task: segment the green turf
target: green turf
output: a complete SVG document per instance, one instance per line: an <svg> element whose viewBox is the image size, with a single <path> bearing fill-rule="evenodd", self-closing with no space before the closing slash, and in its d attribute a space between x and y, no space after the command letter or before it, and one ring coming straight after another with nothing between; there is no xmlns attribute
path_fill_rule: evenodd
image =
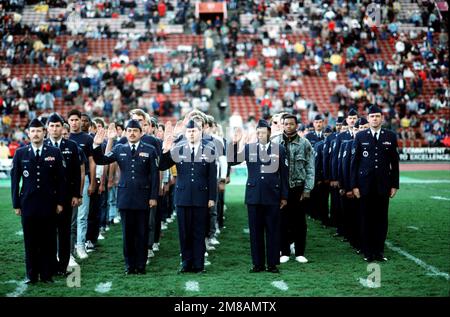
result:
<svg viewBox="0 0 450 317"><path fill-rule="evenodd" d="M301 265L292 260L280 266L282 273L278 275L270 273L251 274L247 273L251 265L248 233L243 232L247 225L247 213L243 203L244 186L235 185L227 187L226 228L220 236L221 245L208 256L212 264L204 275L178 275L179 255L176 223L171 224L161 240L161 249L148 268L146 276L124 276L120 225L116 225L106 234L107 238L99 243L98 250L81 264L81 287L67 287L65 280L60 278L52 285L40 284L28 287L23 296L449 296L449 281L442 277L429 275L427 270L396 252L386 249L386 256L391 260L381 265L381 287L373 289L365 288L359 284L358 279L368 277L367 264L345 244L332 237L333 230L323 228L313 221L308 221L308 242L306 255L311 263ZM391 201L388 240L398 247L442 272L450 272L450 201L429 199L431 195L450 198L449 183L415 184L402 184L397 197ZM0 196L0 297L13 292L17 285L4 282L15 280L20 280L24 278L23 245L22 237L16 234L21 228L19 219L11 210L9 189L1 188ZM450 180L450 172L403 172L402 177L417 179L433 179ZM112 282L111 291L106 294L97 293L95 289L98 283ZM198 281L200 292L190 292L185 290L186 281ZM270 284L274 281L284 281L290 289L281 292Z"/></svg>

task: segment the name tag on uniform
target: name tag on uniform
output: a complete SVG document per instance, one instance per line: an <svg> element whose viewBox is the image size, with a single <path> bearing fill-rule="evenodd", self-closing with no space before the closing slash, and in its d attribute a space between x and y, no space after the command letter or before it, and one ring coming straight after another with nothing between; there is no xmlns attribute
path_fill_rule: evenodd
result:
<svg viewBox="0 0 450 317"><path fill-rule="evenodd" d="M139 153L140 158L141 157L145 157L148 158L149 157L149 153L143 152Z"/></svg>
<svg viewBox="0 0 450 317"><path fill-rule="evenodd" d="M363 145L367 145L371 144L367 142L365 143L360 143Z"/></svg>
<svg viewBox="0 0 450 317"><path fill-rule="evenodd" d="M23 163L28 163L30 161L28 160L22 160Z"/></svg>
<svg viewBox="0 0 450 317"><path fill-rule="evenodd" d="M127 154L125 153L120 153L120 156L127 156Z"/></svg>
<svg viewBox="0 0 450 317"><path fill-rule="evenodd" d="M66 149L61 153L64 154L72 154L72 151L68 150L70 149Z"/></svg>
<svg viewBox="0 0 450 317"><path fill-rule="evenodd" d="M391 145L391 142L386 141L386 142L381 143L384 145Z"/></svg>
<svg viewBox="0 0 450 317"><path fill-rule="evenodd" d="M276 154L271 154L268 156L277 158L280 156Z"/></svg>
<svg viewBox="0 0 450 317"><path fill-rule="evenodd" d="M55 161L55 157L50 156L45 158L44 157L44 161Z"/></svg>

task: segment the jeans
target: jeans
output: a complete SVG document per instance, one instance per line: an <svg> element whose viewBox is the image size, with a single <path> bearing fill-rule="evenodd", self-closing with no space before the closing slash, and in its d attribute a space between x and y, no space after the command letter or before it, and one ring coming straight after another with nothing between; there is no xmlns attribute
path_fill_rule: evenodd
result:
<svg viewBox="0 0 450 317"><path fill-rule="evenodd" d="M78 206L77 225L77 246L84 246L86 239L87 228L90 203L90 197L88 194L89 178L86 174L85 183L83 188L82 201L82 205Z"/></svg>
<svg viewBox="0 0 450 317"><path fill-rule="evenodd" d="M110 188L108 192L108 218L107 218L111 223L116 216L117 214L117 188L118 187L114 186Z"/></svg>

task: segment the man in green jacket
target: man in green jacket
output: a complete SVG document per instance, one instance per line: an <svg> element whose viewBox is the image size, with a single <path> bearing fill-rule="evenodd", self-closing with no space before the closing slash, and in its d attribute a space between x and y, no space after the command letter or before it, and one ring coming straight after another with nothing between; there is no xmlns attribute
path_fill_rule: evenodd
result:
<svg viewBox="0 0 450 317"><path fill-rule="evenodd" d="M295 260L300 263L304 263L308 262L304 255L305 251L307 227L304 201L310 197L310 193L314 186L315 171L314 158L314 151L309 141L302 137L298 136L297 131L298 120L296 116L292 115L286 115L282 118L283 130L283 134L275 136L272 140L272 142L284 145L287 153L289 172L289 193L287 206L282 210L281 219L281 251L280 264L289 261L290 252L290 244L294 241L295 249Z"/></svg>

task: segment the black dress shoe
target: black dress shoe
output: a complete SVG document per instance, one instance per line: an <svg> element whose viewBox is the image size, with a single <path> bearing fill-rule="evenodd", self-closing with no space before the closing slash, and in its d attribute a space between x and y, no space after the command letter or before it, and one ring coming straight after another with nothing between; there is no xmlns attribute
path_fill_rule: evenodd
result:
<svg viewBox="0 0 450 317"><path fill-rule="evenodd" d="M180 268L178 272L179 274L183 274L192 272L192 269L187 267L184 267Z"/></svg>
<svg viewBox="0 0 450 317"><path fill-rule="evenodd" d="M279 269L275 266L270 266L267 268L267 272L276 273L280 273Z"/></svg>
<svg viewBox="0 0 450 317"><path fill-rule="evenodd" d="M125 271L125 275L132 275L137 273L136 270L137 269L126 269Z"/></svg>
<svg viewBox="0 0 450 317"><path fill-rule="evenodd" d="M369 262L374 262L374 258L371 256L365 256L364 259L364 261L368 262L371 263Z"/></svg>
<svg viewBox="0 0 450 317"><path fill-rule="evenodd" d="M35 278L31 279L27 279L29 278L25 279L24 283L28 285L32 284L36 284L38 281L38 279L33 279Z"/></svg>
<svg viewBox="0 0 450 317"><path fill-rule="evenodd" d="M140 269L138 269L136 270L136 274L141 275L145 275L146 273L146 269L144 268Z"/></svg>
<svg viewBox="0 0 450 317"><path fill-rule="evenodd" d="M389 260L385 257L383 256L385 255L379 255L375 257L375 260L379 262L386 262Z"/></svg>
<svg viewBox="0 0 450 317"><path fill-rule="evenodd" d="M249 271L249 273L257 273L265 271L265 267L263 266L253 266Z"/></svg>

